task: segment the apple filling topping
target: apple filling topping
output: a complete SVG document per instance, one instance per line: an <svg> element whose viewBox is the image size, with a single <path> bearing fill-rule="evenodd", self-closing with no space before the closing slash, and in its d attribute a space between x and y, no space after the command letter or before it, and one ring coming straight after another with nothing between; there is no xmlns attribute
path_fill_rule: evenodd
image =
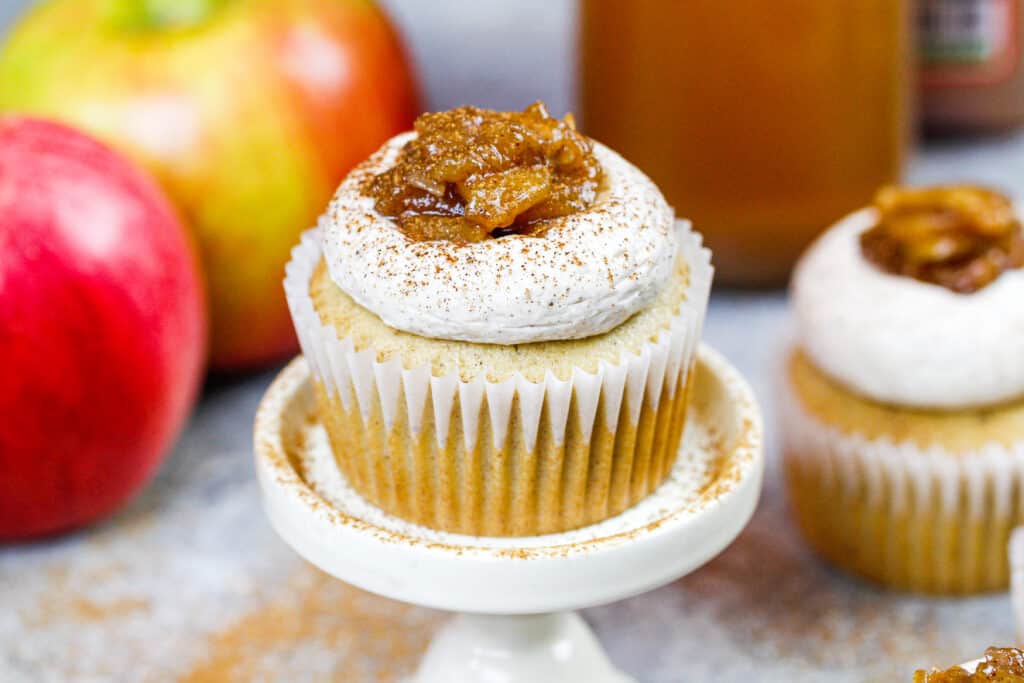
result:
<svg viewBox="0 0 1024 683"><path fill-rule="evenodd" d="M958 666L945 671L934 671L930 673L923 671L917 671L914 676L913 683L1024 683L1024 652L1016 648L988 648L983 659L979 664L973 674Z"/></svg>
<svg viewBox="0 0 1024 683"><path fill-rule="evenodd" d="M988 189L970 186L941 186L918 189L886 187L877 194L874 203L880 217L877 224L861 236L861 249L866 258L882 270L942 286L959 293L969 294L981 290L1009 270L1024 267L1024 232L1011 202L1006 196Z"/></svg>
<svg viewBox="0 0 1024 683"><path fill-rule="evenodd" d="M594 155L592 142L576 130L572 116L554 119L540 101L521 112L499 112L467 106L444 112L423 114L415 122L417 137L405 145L395 166L371 179L366 189L379 213L392 219L410 239L473 242L514 234L542 234L546 221L585 209L595 201L602 179L602 169Z"/></svg>

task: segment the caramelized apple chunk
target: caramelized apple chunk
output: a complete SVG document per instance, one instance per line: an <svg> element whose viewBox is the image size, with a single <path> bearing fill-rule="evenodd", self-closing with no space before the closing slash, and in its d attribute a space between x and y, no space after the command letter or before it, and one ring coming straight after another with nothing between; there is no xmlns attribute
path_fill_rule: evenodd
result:
<svg viewBox="0 0 1024 683"><path fill-rule="evenodd" d="M593 143L577 131L571 114L561 120L551 117L539 101L522 112L498 112L470 107L419 116L415 124L417 137L405 145L395 166L371 179L366 189L379 213L394 220L411 240L444 239L457 242L474 242L484 238L516 234L538 234L544 230L544 222L588 208L597 197L603 171L593 153Z"/></svg>
<svg viewBox="0 0 1024 683"><path fill-rule="evenodd" d="M978 665L974 673L970 673L958 666L944 671L933 670L933 672L917 671L914 676L913 683L1024 683L1024 652L1016 648L988 648L983 659Z"/></svg>
<svg viewBox="0 0 1024 683"><path fill-rule="evenodd" d="M907 276L942 286L959 293L973 293L989 285L1007 271L1024 266L1024 233L1011 201L1003 195L985 188L970 186L940 186L918 189L886 187L876 195L874 205L879 214L879 222L861 236L861 247L866 258L880 268L890 273Z"/></svg>

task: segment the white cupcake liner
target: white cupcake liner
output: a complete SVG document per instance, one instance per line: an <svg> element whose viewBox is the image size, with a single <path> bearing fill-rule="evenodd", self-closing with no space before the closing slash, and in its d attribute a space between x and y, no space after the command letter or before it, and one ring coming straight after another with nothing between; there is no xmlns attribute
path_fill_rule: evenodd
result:
<svg viewBox="0 0 1024 683"><path fill-rule="evenodd" d="M455 370L441 377L433 376L429 365L406 369L398 358L378 363L375 349L356 350L351 339L338 339L335 328L322 324L309 295L309 282L322 255L318 227L303 234L286 268L285 291L302 350L314 373L329 391L338 395L347 411L354 396L364 420L368 419L377 401L386 426L392 427L403 396L412 433L419 433L428 392L436 415L435 432L440 447L444 447L449 429L447 420L457 394L462 408L462 431L468 450L474 447L478 431L477 417L485 396L495 445L504 442L512 415L513 397L519 394L520 419L528 449L532 449L537 439L542 406L549 407L555 443L564 441L571 399L578 400L579 432L590 435L602 392L619 400L606 400L604 408L609 423L617 416L624 399L633 425L638 421L644 398L656 409L665 385L670 398L683 383L694 359L702 330L713 275L709 251L702 247L700 236L681 226L679 231L680 249L691 270L686 302L665 332L633 354L624 354L618 363L600 361L596 373L574 368L570 379L562 381L549 371L542 382L531 382L518 373L501 382L486 381L486 371L470 381L463 381Z"/></svg>
<svg viewBox="0 0 1024 683"><path fill-rule="evenodd" d="M1018 643L1024 642L1024 527L1018 527L1013 531L1008 547L1008 551L1011 579L1011 594L1015 620Z"/></svg>
<svg viewBox="0 0 1024 683"><path fill-rule="evenodd" d="M1024 441L1012 448L993 442L972 451L955 451L936 446L922 448L911 442L897 442L884 438L870 439L834 429L806 411L787 377L781 413L786 467L790 482L790 497L808 539L832 562L881 582L912 590L941 593L968 593L1005 588L1009 580L1006 547L1012 527L1024 522ZM818 490L792 490L794 480Z"/></svg>
<svg viewBox="0 0 1024 683"><path fill-rule="evenodd" d="M595 373L574 367L564 381L547 371L542 381L533 382L518 373L498 382L489 381L486 369L467 381L455 370L437 377L428 364L407 368L399 357L380 362L375 348L357 350L351 339L338 339L336 328L322 323L309 294L310 279L321 259L320 234L316 229L304 234L286 269L285 289L302 348L324 394L320 410L335 411L324 416L337 448L336 459L354 487L386 511L430 527L456 532L492 535L528 535L566 530L614 515L653 491L671 471L685 419L685 386L696 355L711 283L710 255L695 234L680 228L681 253L691 266L686 301L664 332L632 353L624 353L618 362L599 362ZM479 439L489 432L490 442Z"/></svg>

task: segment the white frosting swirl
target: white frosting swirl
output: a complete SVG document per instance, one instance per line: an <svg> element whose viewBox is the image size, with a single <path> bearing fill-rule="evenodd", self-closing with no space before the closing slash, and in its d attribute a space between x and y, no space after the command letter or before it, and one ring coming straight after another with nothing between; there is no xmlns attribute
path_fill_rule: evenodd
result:
<svg viewBox="0 0 1024 683"><path fill-rule="evenodd" d="M406 133L395 137L345 178L322 220L324 253L332 280L347 294L392 327L421 336L481 343L510 344L582 338L606 332L652 303L672 273L676 247L673 211L652 181L613 151L595 142L594 153L604 170L605 186L591 208L553 220L542 237L511 236L463 245L444 240L414 241L406 238L393 222L376 212L373 199L362 194L366 180L394 165L403 145L416 134Z"/></svg>
<svg viewBox="0 0 1024 683"><path fill-rule="evenodd" d="M884 272L864 259L858 237L877 222L877 212L866 208L845 218L830 230L807 252L796 269L793 282L793 296L800 339L804 350L820 369L867 397L881 402L916 408L959 409L997 404L1024 396L1024 270L1009 270L993 283L973 295L959 294L943 287Z"/></svg>

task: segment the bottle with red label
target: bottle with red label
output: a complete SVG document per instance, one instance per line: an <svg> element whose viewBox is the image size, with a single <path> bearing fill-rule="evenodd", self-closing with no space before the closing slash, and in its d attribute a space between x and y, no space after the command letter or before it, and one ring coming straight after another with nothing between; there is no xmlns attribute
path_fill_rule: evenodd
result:
<svg viewBox="0 0 1024 683"><path fill-rule="evenodd" d="M921 117L927 131L941 133L1006 131L1024 124L1024 0L920 0L918 6L921 100Z"/></svg>

